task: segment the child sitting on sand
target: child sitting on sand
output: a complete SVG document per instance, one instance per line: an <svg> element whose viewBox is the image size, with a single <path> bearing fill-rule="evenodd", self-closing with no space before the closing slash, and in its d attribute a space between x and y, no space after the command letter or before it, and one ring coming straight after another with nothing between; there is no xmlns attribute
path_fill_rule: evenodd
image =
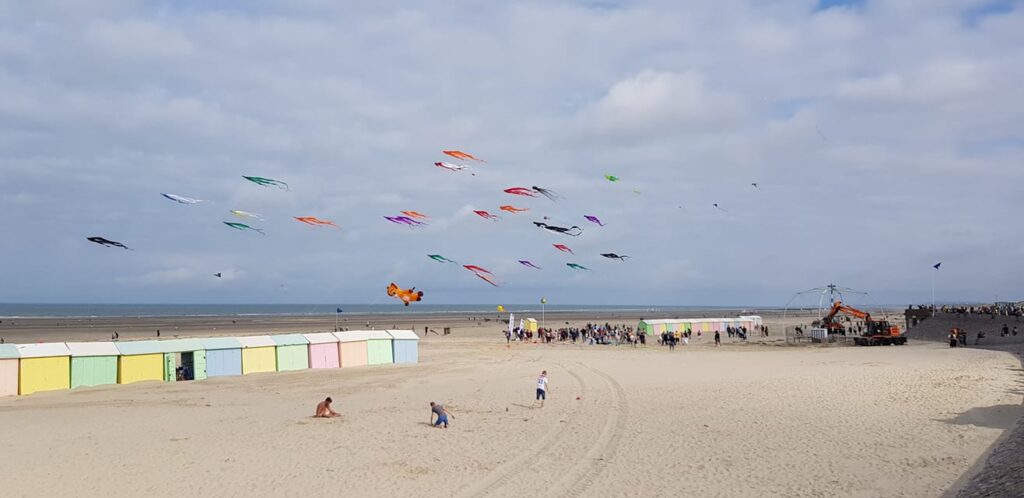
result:
<svg viewBox="0 0 1024 498"><path fill-rule="evenodd" d="M337 417L341 415L336 412L331 408L332 398L328 397L325 400L319 403L316 408L314 418L326 418Z"/></svg>

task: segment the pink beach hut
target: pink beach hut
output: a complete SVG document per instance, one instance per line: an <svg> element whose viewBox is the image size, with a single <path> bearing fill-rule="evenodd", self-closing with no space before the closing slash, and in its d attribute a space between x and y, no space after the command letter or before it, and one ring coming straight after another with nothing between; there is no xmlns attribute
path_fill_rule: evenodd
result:
<svg viewBox="0 0 1024 498"><path fill-rule="evenodd" d="M18 395L19 367L19 354L17 349L14 345L6 344L0 344L0 396L13 395Z"/></svg>
<svg viewBox="0 0 1024 498"><path fill-rule="evenodd" d="M325 332L323 333L302 334L309 342L309 368L314 369L339 368L340 364L339 339L332 333Z"/></svg>

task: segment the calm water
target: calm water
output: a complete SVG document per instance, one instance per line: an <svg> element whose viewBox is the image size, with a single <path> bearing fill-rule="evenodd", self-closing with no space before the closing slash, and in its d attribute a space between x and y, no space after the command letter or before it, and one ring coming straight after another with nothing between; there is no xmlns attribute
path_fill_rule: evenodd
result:
<svg viewBox="0 0 1024 498"><path fill-rule="evenodd" d="M301 316L334 314L337 308L341 308L344 314L463 313L479 313L496 312L496 307L487 305L441 305L421 304L408 307L389 304L368 305L348 304L180 304L173 305L154 304L0 304L0 317L8 318L13 317L168 317L207 316ZM721 310L739 310L735 307L696 307L674 306L651 307L623 305L619 306L575 305L547 305L545 309L551 312L613 312L618 311L671 313L675 311L681 313ZM505 306L505 312L541 312L541 305L515 305Z"/></svg>

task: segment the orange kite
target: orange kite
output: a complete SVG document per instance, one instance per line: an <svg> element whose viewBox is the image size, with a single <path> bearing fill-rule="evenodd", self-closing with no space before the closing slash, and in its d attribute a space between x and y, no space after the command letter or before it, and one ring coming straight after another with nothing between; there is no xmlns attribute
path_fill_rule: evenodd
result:
<svg viewBox="0 0 1024 498"><path fill-rule="evenodd" d="M312 226L330 226L341 229L335 223L329 220L322 220L318 218L310 216L305 217L293 217L298 221L305 223Z"/></svg>
<svg viewBox="0 0 1024 498"><path fill-rule="evenodd" d="M503 205L498 208L500 209L511 213L515 213L524 212L529 210L529 208L518 208L511 205Z"/></svg>
<svg viewBox="0 0 1024 498"><path fill-rule="evenodd" d="M387 288L387 295L400 299L406 307L412 302L417 302L421 301L423 295L423 291L416 291L415 287L408 289L400 289L395 283L391 283Z"/></svg>
<svg viewBox="0 0 1024 498"><path fill-rule="evenodd" d="M423 214L416 211L401 211L401 213L413 218L424 219L428 219L429 217L428 216Z"/></svg>
<svg viewBox="0 0 1024 498"><path fill-rule="evenodd" d="M483 160L476 157L469 153L457 150L444 150L443 153L449 156L464 160L473 160L483 162L487 162Z"/></svg>

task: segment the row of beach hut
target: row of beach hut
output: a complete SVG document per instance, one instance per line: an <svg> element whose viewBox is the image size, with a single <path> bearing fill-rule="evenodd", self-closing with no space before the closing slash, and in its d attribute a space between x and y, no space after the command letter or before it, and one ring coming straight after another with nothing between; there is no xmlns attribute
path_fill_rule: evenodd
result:
<svg viewBox="0 0 1024 498"><path fill-rule="evenodd" d="M125 384L149 380L169 382L268 372L352 367L396 363L418 363L418 336L410 330L389 330L385 331L357 331L261 336L129 341L125 342L79 342L26 344L22 345L0 344L0 395L30 394L35 392L111 384Z"/></svg>
<svg viewBox="0 0 1024 498"><path fill-rule="evenodd" d="M763 322L761 316L751 315L742 315L737 318L703 318L681 319L663 319L641 320L638 326L638 331L645 332L650 335L659 335L664 332L712 332L716 331L725 332L729 327L736 328L744 327L747 331L752 331L762 326Z"/></svg>

